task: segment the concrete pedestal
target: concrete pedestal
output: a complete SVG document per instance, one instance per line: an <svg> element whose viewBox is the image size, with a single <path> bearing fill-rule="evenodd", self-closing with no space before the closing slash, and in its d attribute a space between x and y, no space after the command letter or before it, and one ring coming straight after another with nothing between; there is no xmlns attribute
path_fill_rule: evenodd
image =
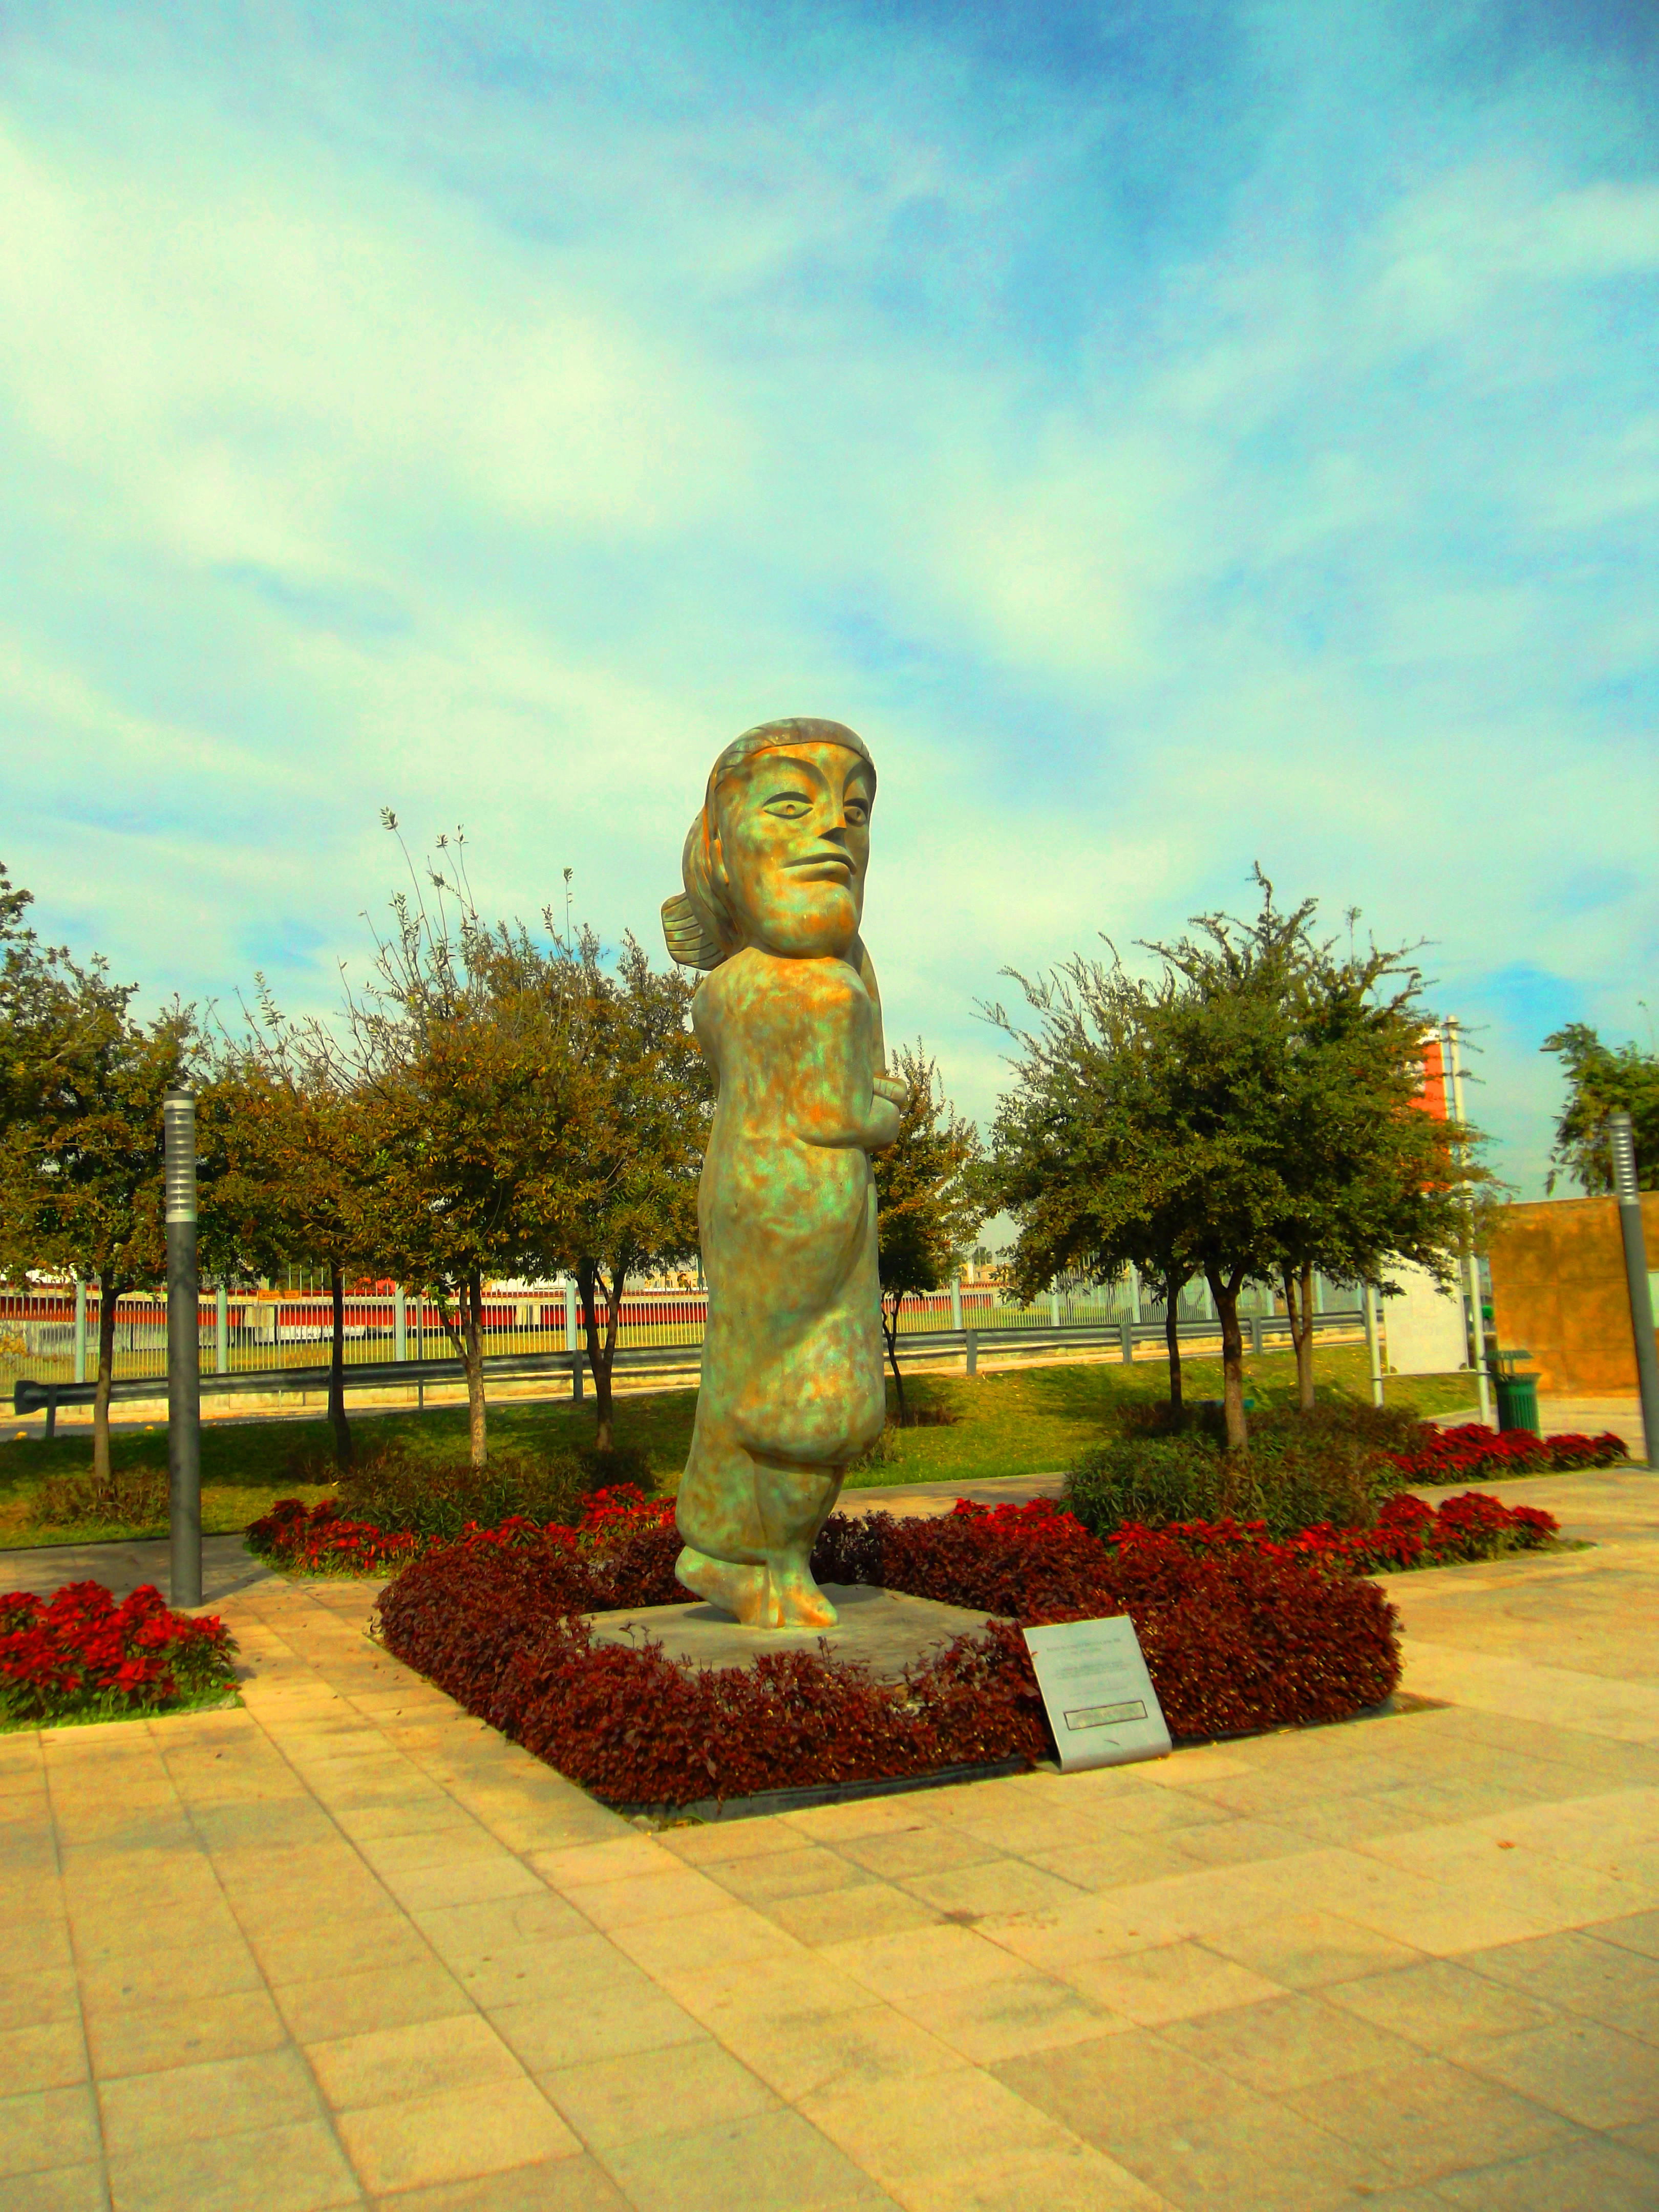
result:
<svg viewBox="0 0 1659 2212"><path fill-rule="evenodd" d="M704 1600L669 1606L629 1608L586 1616L597 1644L659 1642L669 1657L702 1668L751 1665L763 1653L791 1650L817 1651L822 1643L836 1660L865 1665L876 1678L892 1680L936 1656L956 1638L981 1630L991 1615L873 1587L827 1584L823 1586L841 1617L830 1630L759 1631L740 1626L731 1615Z"/></svg>

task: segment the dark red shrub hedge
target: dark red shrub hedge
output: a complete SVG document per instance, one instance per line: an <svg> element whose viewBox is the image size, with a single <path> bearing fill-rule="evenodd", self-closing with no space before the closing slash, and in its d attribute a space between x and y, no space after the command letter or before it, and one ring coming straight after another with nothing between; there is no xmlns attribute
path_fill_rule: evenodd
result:
<svg viewBox="0 0 1659 2212"><path fill-rule="evenodd" d="M1045 1755L1053 1747L1019 1626L1126 1613L1134 1620L1172 1734L1193 1738L1340 1718L1385 1698L1399 1678L1394 1611L1373 1584L1248 1533L1127 1530L1110 1547L1095 1540L1069 1516L1044 1503L988 1510L964 1504L940 1520L832 1516L813 1559L821 1580L870 1583L1006 1616L896 1684L801 1650L763 1656L752 1668L699 1670L669 1661L659 1647L593 1646L576 1613L672 1601L672 1522L612 1529L586 1552L566 1531L509 1528L429 1552L407 1567L379 1602L386 1646L471 1710L613 1803L678 1803L811 1784L926 1773L946 1765Z"/></svg>
<svg viewBox="0 0 1659 2212"><path fill-rule="evenodd" d="M1407 1478L1427 1482L1448 1482L1471 1477L1563 1471L1613 1464L1628 1458L1628 1449L1621 1437L1611 1431L1596 1436L1563 1434L1545 1438L1528 1430L1496 1431L1478 1422L1437 1431L1425 1424L1419 1446L1411 1451L1389 1455Z"/></svg>

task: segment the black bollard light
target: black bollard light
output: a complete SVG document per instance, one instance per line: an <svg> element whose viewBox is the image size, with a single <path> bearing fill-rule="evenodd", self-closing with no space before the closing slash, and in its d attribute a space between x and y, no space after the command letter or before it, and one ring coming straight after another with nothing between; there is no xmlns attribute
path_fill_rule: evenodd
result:
<svg viewBox="0 0 1659 2212"><path fill-rule="evenodd" d="M187 1091L173 1091L164 1100L165 1209L167 1273L168 1445L171 1554L170 1601L174 1607L196 1607L202 1603L202 1567L198 1285L197 1251L197 1163L194 1099Z"/></svg>
<svg viewBox="0 0 1659 2212"><path fill-rule="evenodd" d="M1608 1116L1615 1194L1618 1200L1644 1437L1644 1456L1651 1468L1659 1448L1659 1351L1656 1347L1655 1323L1636 1164L1632 1117L1623 1111Z"/></svg>

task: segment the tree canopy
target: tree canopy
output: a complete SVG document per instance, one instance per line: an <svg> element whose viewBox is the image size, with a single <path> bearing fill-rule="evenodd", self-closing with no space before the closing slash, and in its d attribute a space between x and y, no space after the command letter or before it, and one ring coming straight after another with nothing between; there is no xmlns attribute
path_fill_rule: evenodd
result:
<svg viewBox="0 0 1659 2212"><path fill-rule="evenodd" d="M1659 1186L1659 1054L1643 1050L1632 1042L1615 1048L1604 1044L1594 1027L1572 1023L1547 1037L1541 1049L1559 1055L1568 1085L1568 1097L1557 1122L1547 1189L1553 1192L1563 1172L1571 1176L1587 1194L1604 1194L1613 1189L1611 1146L1607 1126L1610 1114L1625 1110L1632 1118L1638 1185L1645 1189Z"/></svg>
<svg viewBox="0 0 1659 2212"><path fill-rule="evenodd" d="M935 1291L951 1279L971 1247L987 1211L981 1182L982 1146L977 1131L945 1097L935 1060L919 1040L913 1045L899 1045L891 1054L890 1072L906 1087L896 1143L873 1156L884 1332L902 1417L903 1382L896 1356L897 1316L903 1296Z"/></svg>
<svg viewBox="0 0 1659 2212"><path fill-rule="evenodd" d="M570 1045L582 1073L564 1151L547 1163L550 1182L541 1204L544 1265L567 1267L578 1283L588 1361L594 1379L598 1447L608 1450L612 1442L612 1376L627 1279L665 1268L690 1256L698 1247L698 1182L714 1096L709 1069L688 1026L693 986L679 969L654 970L638 940L627 934L613 973L602 965L598 939L584 929L555 938L546 964L550 994L570 1008Z"/></svg>
<svg viewBox="0 0 1659 2212"><path fill-rule="evenodd" d="M1464 1234L1460 1152L1474 1137L1415 1110L1429 1015L1421 1005L1422 977L1404 950L1341 949L1311 934L1312 900L1285 912L1261 877L1261 907L1251 920L1202 915L1178 942L1146 945L1160 966L1152 977L1132 975L1109 944L1106 959L1076 957L1044 979L1017 976L1036 1024L1021 1031L1000 1006L988 1012L1016 1044L1015 1082L999 1106L992 1152L995 1192L1016 1219L1015 1280L1025 1297L1070 1267L1102 1279L1132 1264L1164 1284L1169 1303L1194 1274L1207 1281L1221 1327L1229 1445L1246 1446L1238 1297L1246 1281L1304 1288L1315 1268L1341 1279L1370 1279L1389 1258L1419 1261L1443 1277Z"/></svg>
<svg viewBox="0 0 1659 2212"><path fill-rule="evenodd" d="M321 1266L329 1275L332 1313L329 1413L339 1462L349 1463L352 1442L343 1389L344 1292L348 1271L375 1268L382 1257L380 1120L373 1095L349 1083L337 1055L307 1028L284 1020L261 981L258 1016L240 1036L222 1036L211 1054L210 1073L198 1096L198 1142L210 1172L203 1194L201 1249L207 1264L222 1276L273 1277L295 1259Z"/></svg>
<svg viewBox="0 0 1659 2212"><path fill-rule="evenodd" d="M117 1305L123 1294L165 1275L162 1106L166 1095L185 1075L198 1042L192 1010L175 1003L144 1023L131 1012L137 986L113 983L100 957L82 965L61 948L46 948L18 925L24 897L7 886L0 908L7 934L0 995L0 1062L5 1068L5 1114L0 1124L0 1272L58 1271L96 1281L99 1291L99 1353L94 1405L94 1466L100 1480L109 1473L109 1411Z"/></svg>

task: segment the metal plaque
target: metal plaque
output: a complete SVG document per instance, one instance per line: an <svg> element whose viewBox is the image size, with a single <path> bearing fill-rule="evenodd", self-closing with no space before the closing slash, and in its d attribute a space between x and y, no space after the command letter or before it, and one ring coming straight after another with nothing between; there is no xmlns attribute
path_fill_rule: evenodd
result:
<svg viewBox="0 0 1659 2212"><path fill-rule="evenodd" d="M1027 1628L1024 1632L1065 1771L1164 1756L1171 1749L1170 1738L1149 1675L1133 1623L1126 1615Z"/></svg>

